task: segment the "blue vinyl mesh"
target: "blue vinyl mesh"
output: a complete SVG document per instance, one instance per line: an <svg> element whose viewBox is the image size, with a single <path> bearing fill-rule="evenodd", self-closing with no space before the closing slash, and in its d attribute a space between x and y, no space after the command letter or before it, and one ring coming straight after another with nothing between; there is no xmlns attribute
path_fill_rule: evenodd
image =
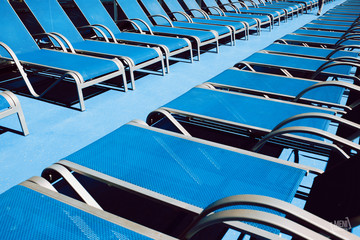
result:
<svg viewBox="0 0 360 240"><path fill-rule="evenodd" d="M298 34L309 35L329 37L334 37L339 38L345 33L339 32L321 31L316 30L300 29L298 29L293 32L293 33Z"/></svg>
<svg viewBox="0 0 360 240"><path fill-rule="evenodd" d="M297 57L282 55L271 54L265 53L256 52L247 58L243 60L245 62L256 63L274 66L285 68L290 68L302 70L307 71L316 71L320 66L326 62L325 60L314 59L310 58L305 58L307 59ZM349 74L352 67L350 66L340 65L338 66L331 67L322 71L322 73L333 75L334 74L340 74L345 75Z"/></svg>
<svg viewBox="0 0 360 240"><path fill-rule="evenodd" d="M333 49L316 48L312 48L295 45L279 44L272 44L267 47L263 49L266 50L285 53L287 53L296 54L313 57L319 57L324 58L328 56L333 50ZM355 57L355 59L358 55L359 54L355 52L345 51L338 51L338 52L334 54L331 58L340 57Z"/></svg>
<svg viewBox="0 0 360 240"><path fill-rule="evenodd" d="M208 81L209 82L244 88L251 89L259 90L268 92L287 95L295 97L303 90L310 86L314 85L316 82L304 79L290 78L283 76L277 76L268 74L254 73L255 72L228 69ZM343 93L343 88L335 87L326 87L312 90L304 95L304 98L307 98L335 103L339 103Z"/></svg>
<svg viewBox="0 0 360 240"><path fill-rule="evenodd" d="M1 111L10 107L9 103L7 101L4 97L0 95L0 111Z"/></svg>
<svg viewBox="0 0 360 240"><path fill-rule="evenodd" d="M15 186L6 192L0 195L0 220L1 224L0 231L0 238L9 240L30 239L39 239L68 240L89 239L93 240L104 239L119 239L123 240L134 239L144 240L148 238L129 230L82 211L22 186Z"/></svg>
<svg viewBox="0 0 360 240"><path fill-rule="evenodd" d="M274 128L279 123L288 118L301 113L314 112L326 113L333 114L330 111L319 109L304 105L294 105L289 103L276 101L262 98L257 98L244 95L231 94L224 92L220 92L206 89L194 88L188 92L167 104L164 106L166 107L189 112L239 123L245 124L270 130ZM327 120L317 119L301 119L285 126L301 126L314 127L319 129L326 130L329 123Z"/></svg>
<svg viewBox="0 0 360 240"><path fill-rule="evenodd" d="M288 34L282 37L281 38L281 39L288 40L300 41L305 42L313 42L321 44L328 44L333 45L337 43L339 39L333 38L320 37L308 36L300 35ZM341 43L340 46L345 45L359 45L360 43L360 41L356 40L347 40L344 42Z"/></svg>
<svg viewBox="0 0 360 240"><path fill-rule="evenodd" d="M69 156L65 159L111 176L196 206L203 208L218 199L229 196L240 194L256 194L274 197L286 201L291 201L304 175L305 171L279 164L267 161L254 157L190 141L130 125L125 125L95 142Z"/></svg>

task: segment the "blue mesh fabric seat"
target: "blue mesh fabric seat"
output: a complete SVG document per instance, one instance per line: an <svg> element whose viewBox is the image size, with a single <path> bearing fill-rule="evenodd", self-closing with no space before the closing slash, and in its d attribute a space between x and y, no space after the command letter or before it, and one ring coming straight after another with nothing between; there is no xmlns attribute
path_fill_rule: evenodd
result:
<svg viewBox="0 0 360 240"><path fill-rule="evenodd" d="M145 240L149 238L86 212L54 199L48 196L32 190L24 186L19 185L12 188L0 195L0 220L1 222L0 235L2 239L57 239L61 240L66 239L132 239Z"/></svg>
<svg viewBox="0 0 360 240"><path fill-rule="evenodd" d="M307 24L306 24L302 27L309 29L316 29L321 30L332 31L345 32L349 30L349 27L347 26L341 26L331 25L327 25L316 23L309 23Z"/></svg>
<svg viewBox="0 0 360 240"><path fill-rule="evenodd" d="M236 123L248 125L270 131L278 124L284 120L293 116L304 113L310 113L315 112L333 114L332 111L316 108L306 105L289 103L281 101L268 99L246 95L229 93L200 88L194 88L186 93L165 105L163 106L166 108L174 109L194 114L205 116ZM301 119L303 120L296 121L286 126L304 126L316 128L322 130L327 130L329 122L327 120L319 119Z"/></svg>
<svg viewBox="0 0 360 240"><path fill-rule="evenodd" d="M246 193L259 194L276 197L285 201L291 201L305 173L302 169L292 167L271 161L265 160L260 157L248 155L244 152L237 152L197 142L193 140L167 134L158 130L133 123L125 125L95 142L65 158L66 160L77 164L115 178L198 207L204 208L211 203L223 197Z"/></svg>
<svg viewBox="0 0 360 240"><path fill-rule="evenodd" d="M280 38L280 39L290 43L290 42L301 43L307 43L312 45L316 45L320 46L321 45L325 45L330 48L335 48L339 46L348 45L359 45L360 41L358 40L348 40L344 39L344 41L342 41L338 40L340 39L317 36L298 35L296 34L288 34L284 36Z"/></svg>
<svg viewBox="0 0 360 240"><path fill-rule="evenodd" d="M341 32L324 31L314 30L302 29L298 29L293 32L294 34L303 35L315 36L322 37L339 38L343 36L345 34Z"/></svg>
<svg viewBox="0 0 360 240"><path fill-rule="evenodd" d="M160 61L163 65L163 57L160 50L152 48L120 44L103 42L91 40L84 40L64 11L56 0L48 0L44 1L40 0L29 0L25 2L37 20L41 25L44 31L49 33L54 32L58 33L65 37L70 43L76 52L89 54L92 55L97 55L111 59L116 58L120 59L130 68L132 85L134 85L134 80L133 71L153 64Z"/></svg>
<svg viewBox="0 0 360 240"><path fill-rule="evenodd" d="M263 91L264 94L271 93L279 94L281 96L289 96L293 98L297 96L303 90L319 82L318 81L296 78L291 78L283 76L269 74L258 72L243 71L236 69L229 69L206 81L209 83L221 84L223 86L228 86L254 90ZM305 94L304 98L312 99L334 103L339 103L343 94L343 89L336 87L327 87L323 89L315 89Z"/></svg>
<svg viewBox="0 0 360 240"><path fill-rule="evenodd" d="M2 58L11 61L16 57L20 62L19 68L21 64L31 66L40 69L45 69L48 71L52 71L63 77L68 76L73 79L78 86L78 90L81 109L84 110L85 108L82 95L82 89L93 84L124 74L124 69L120 62L115 61L72 54L57 51L42 49L39 48L14 11L7 1L0 1L1 19L5 22L0 27L1 31L5 34L1 34L0 40L4 45L0 49L0 54ZM33 96L40 97L41 94L36 93L26 75L20 71L29 90Z"/></svg>
<svg viewBox="0 0 360 240"><path fill-rule="evenodd" d="M267 53L260 52L256 52L242 61L254 66L259 66L272 69L286 69L293 72L293 73L297 72L299 74L312 75L317 72L318 69L328 62L327 60L300 57ZM326 76L336 76L343 77L347 78L356 79L356 76L351 76L350 72L353 66L345 64L341 63L342 64L331 66L331 64L329 68L324 68L320 73Z"/></svg>
<svg viewBox="0 0 360 240"><path fill-rule="evenodd" d="M277 44L272 44L263 49L263 50L274 53L279 53L297 56L301 56L313 58L325 59L329 54L333 53L333 49L328 49L309 47L305 47L297 45ZM338 51L332 55L331 58L342 57L353 57L355 58L359 55L355 52L345 51Z"/></svg>

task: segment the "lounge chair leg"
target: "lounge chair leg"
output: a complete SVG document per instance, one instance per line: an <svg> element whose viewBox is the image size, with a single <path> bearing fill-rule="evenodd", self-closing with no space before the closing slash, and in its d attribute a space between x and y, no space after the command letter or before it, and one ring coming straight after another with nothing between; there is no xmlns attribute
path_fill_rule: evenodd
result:
<svg viewBox="0 0 360 240"><path fill-rule="evenodd" d="M134 77L134 72L133 68L129 66L130 77L131 83L131 90L135 90L135 85L134 80L135 82Z"/></svg>
<svg viewBox="0 0 360 240"><path fill-rule="evenodd" d="M21 107L19 105L18 111L17 113L20 124L23 132L24 136L26 136L30 133L29 132L25 119L23 112Z"/></svg>
<svg viewBox="0 0 360 240"><path fill-rule="evenodd" d="M123 82L124 90L126 93L128 90L127 83L126 74L125 70L123 70L122 78Z"/></svg>
<svg viewBox="0 0 360 240"><path fill-rule="evenodd" d="M166 67L166 73L169 74L170 73L170 69L169 58L167 54L165 55Z"/></svg>
<svg viewBox="0 0 360 240"><path fill-rule="evenodd" d="M78 93L79 99L80 109L81 111L85 111L85 106L83 94L82 89L79 85L80 84L76 84L77 86Z"/></svg>

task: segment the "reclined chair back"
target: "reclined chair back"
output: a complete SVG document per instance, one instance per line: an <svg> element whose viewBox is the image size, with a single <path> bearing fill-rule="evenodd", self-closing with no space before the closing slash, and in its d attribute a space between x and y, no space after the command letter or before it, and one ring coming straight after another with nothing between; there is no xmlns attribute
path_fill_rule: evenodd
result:
<svg viewBox="0 0 360 240"><path fill-rule="evenodd" d="M0 17L2 24L0 24L0 30L2 34L0 34L0 42L3 42L13 50L15 54L26 53L39 50L39 48L21 21L15 13L10 4L5 0L0 0ZM9 54L0 46L0 56L9 57Z"/></svg>
<svg viewBox="0 0 360 240"><path fill-rule="evenodd" d="M116 0L120 7L123 11L129 20L130 19L140 19L144 21L151 27L153 27L154 26L147 16L147 15L143 10L137 1L120 0ZM142 30L147 31L148 29L142 24L140 24L137 22L141 28Z"/></svg>
<svg viewBox="0 0 360 240"><path fill-rule="evenodd" d="M29 6L30 10L41 25L43 27L44 31L49 33L54 32L59 33L64 36L72 43L80 42L84 41L81 35L77 30L62 8L56 0L28 0L24 2Z"/></svg>
<svg viewBox="0 0 360 240"><path fill-rule="evenodd" d="M75 3L84 14L89 22L92 23L100 24L105 25L116 37L116 35L121 33L121 32L105 8L100 1L101 0L74 0ZM107 32L103 32L108 35L106 36L108 37L112 37Z"/></svg>
<svg viewBox="0 0 360 240"><path fill-rule="evenodd" d="M141 0L144 6L150 14L151 15L161 15L167 17L168 17L167 13L165 11L157 0ZM155 17L154 20L157 24L162 25L169 25L168 21L161 17Z"/></svg>

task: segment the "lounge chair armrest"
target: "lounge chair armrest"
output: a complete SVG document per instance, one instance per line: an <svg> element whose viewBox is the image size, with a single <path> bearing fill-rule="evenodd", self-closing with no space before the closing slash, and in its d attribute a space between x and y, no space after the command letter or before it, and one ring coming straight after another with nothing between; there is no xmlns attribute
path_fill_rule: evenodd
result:
<svg viewBox="0 0 360 240"><path fill-rule="evenodd" d="M352 57L338 57L329 60L321 65L315 72L311 77L313 79L326 69L336 66L343 65L355 67L359 69L360 69L360 60L356 58ZM360 83L360 79L356 76L353 76L354 80Z"/></svg>
<svg viewBox="0 0 360 240"><path fill-rule="evenodd" d="M62 42L64 42L70 50L71 53L76 53L72 45L68 39L66 37L59 33L53 32L50 33L56 36L62 40Z"/></svg>
<svg viewBox="0 0 360 240"><path fill-rule="evenodd" d="M205 19L210 19L209 15L203 10L201 9L190 9L188 10L192 13L193 12L197 12L201 14Z"/></svg>
<svg viewBox="0 0 360 240"><path fill-rule="evenodd" d="M225 16L225 14L223 10L218 7L212 6L211 7L207 7L211 12L212 8L214 10L221 16Z"/></svg>
<svg viewBox="0 0 360 240"><path fill-rule="evenodd" d="M113 41L113 42L117 43L116 37L115 36L111 30L106 26L101 24L94 24L91 26L99 27L105 30L110 36Z"/></svg>
<svg viewBox="0 0 360 240"><path fill-rule="evenodd" d="M221 209L228 207L239 206L254 206L261 207L277 211L286 214L286 218L291 220L317 232L336 239L353 239L354 235L339 227L305 210L299 208L291 204L281 200L274 198L265 196L255 195L236 195L221 199L208 206L201 214L203 216L209 215L209 214Z"/></svg>
<svg viewBox="0 0 360 240"><path fill-rule="evenodd" d="M230 7L235 13L239 13L238 8L232 4L230 3L227 3L223 4L218 4L221 6L225 8L226 10L226 7Z"/></svg>
<svg viewBox="0 0 360 240"><path fill-rule="evenodd" d="M44 36L48 37L48 38L50 41L55 40L56 42L64 52L68 52L64 44L60 39L59 37L51 33L37 33L39 34L35 34L31 35L34 37L41 36L45 35ZM39 39L38 43L39 45L39 41L40 41Z"/></svg>
<svg viewBox="0 0 360 240"><path fill-rule="evenodd" d="M247 2L251 3L252 6L256 8L259 8L258 4L251 0L242 0L238 2L243 2L243 3Z"/></svg>
<svg viewBox="0 0 360 240"><path fill-rule="evenodd" d="M167 17L163 15L159 14L154 14L156 15L150 15L147 17L152 18L155 20L156 17L159 17L166 20L168 24L172 27L174 27L170 19Z"/></svg>
<svg viewBox="0 0 360 240"><path fill-rule="evenodd" d="M187 22L192 23L193 21L189 15L184 12L174 11L176 12L171 12L175 17L175 13L176 14L183 16L187 21Z"/></svg>
<svg viewBox="0 0 360 240"><path fill-rule="evenodd" d="M233 2L233 5L236 6L235 4L237 3L242 7L246 8L248 11L249 8L244 2L240 1L236 2ZM241 12L240 8L239 7L238 10L240 14Z"/></svg>
<svg viewBox="0 0 360 240"><path fill-rule="evenodd" d="M31 94L35 97L39 97L40 95L36 93L32 86L22 65L16 55L13 51L9 46L2 42L0 42L0 47L1 47L6 50L11 57L11 60L14 61L15 64L23 78Z"/></svg>
<svg viewBox="0 0 360 240"><path fill-rule="evenodd" d="M278 125L274 127L272 131L275 131L281 128L287 124L301 119L316 118L318 118L332 121L337 123L341 125L348 126L346 127L352 128L356 131L351 137L351 139L347 139L351 141L352 141L357 138L360 134L360 124L350 121L346 119L335 116L330 114L322 113L302 113L304 114L299 114L286 119L278 124Z"/></svg>
<svg viewBox="0 0 360 240"><path fill-rule="evenodd" d="M289 127L278 129L274 131L271 132L262 138L251 150L255 152L259 152L261 149L267 142L275 137L290 133L305 133L313 135L322 137L326 139L328 139L342 146L345 146L356 151L360 154L360 145L348 140L322 130L310 127L307 127L299 126L297 127ZM336 148L341 154L347 158L349 158L349 157L342 149L338 148Z"/></svg>
<svg viewBox="0 0 360 240"><path fill-rule="evenodd" d="M360 45L342 45L340 46L339 46L326 56L326 59L331 59L329 58L337 52L345 49L360 49Z"/></svg>
<svg viewBox="0 0 360 240"><path fill-rule="evenodd" d="M262 211L257 210L241 209L236 209L232 210L227 210L213 213L205 217L198 222L186 235L185 239L191 239L195 235L201 231L207 228L217 224L223 224L229 222L250 222L257 223L276 228L292 236L296 239L311 239L324 240L328 239L328 238L299 224L292 221L283 217L270 213ZM279 235L276 239L282 239ZM255 236L257 235L257 232L254 232Z"/></svg>
<svg viewBox="0 0 360 240"><path fill-rule="evenodd" d="M105 33L100 27L92 25L88 25L84 26L78 27L78 29L84 29L89 28L93 30L94 30L94 31L97 36L97 33L101 34L100 35L100 37L105 38L103 39L107 42L110 42L108 38Z"/></svg>
<svg viewBox="0 0 360 240"><path fill-rule="evenodd" d="M149 31L151 35L153 35L152 31L150 27L146 22L141 19L140 19L134 18L136 19L127 19L117 20L116 23L125 22L130 22L135 28L136 29L142 34L144 34L143 30L141 28L135 21L137 21L143 24L147 29Z"/></svg>

